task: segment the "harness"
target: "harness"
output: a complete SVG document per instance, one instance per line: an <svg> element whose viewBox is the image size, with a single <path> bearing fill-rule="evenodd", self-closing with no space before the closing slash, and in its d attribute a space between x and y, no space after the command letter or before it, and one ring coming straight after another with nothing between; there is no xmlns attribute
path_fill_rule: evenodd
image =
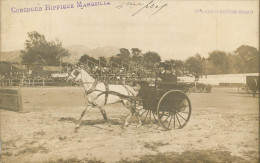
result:
<svg viewBox="0 0 260 163"><path fill-rule="evenodd" d="M85 91L86 95L88 95L95 91L102 92L99 94L98 95L93 101L102 95L105 94L105 101L104 106L107 102L109 91L109 85L105 82L101 82L103 83L105 87L105 91L97 90L96 87L98 83L98 79L97 81L96 79L92 86L89 90ZM83 83L84 85L84 82Z"/></svg>
<svg viewBox="0 0 260 163"><path fill-rule="evenodd" d="M106 105L108 98L108 96L109 94L118 96L125 99L132 100L136 100L138 99L134 98L134 93L131 91L129 89L126 85L122 85L126 90L128 94L128 96L125 95L114 91L110 91L109 89L109 85L105 82L101 82L103 83L105 87L105 91L100 90L96 89L97 83L98 85L98 80L95 80L95 81L92 86L89 90L85 91L86 95L88 95L95 91L100 92L94 100L93 98L93 102L90 103L95 106L96 106L95 102L94 102L97 98L104 94L105 94L105 100L104 105ZM83 83L84 85L84 82Z"/></svg>
<svg viewBox="0 0 260 163"><path fill-rule="evenodd" d="M93 82L82 82L82 84L86 84L89 83L93 84L89 90L85 90L85 95L88 95L96 91L97 92L101 92L94 98L96 99L88 100L91 105L95 106L99 105L95 103L95 100L102 95L105 94L105 100L104 105L106 105L108 98L108 96L109 94L117 96L123 99L130 100L130 101L135 100L140 100L140 99L135 97L134 93L130 90L129 89L126 85L122 85L126 90L128 94L129 95L125 95L114 91L110 91L109 89L109 85L105 82L101 82L103 83L105 87L105 91L96 89L96 87L98 83L98 79L97 79ZM72 74L76 76L80 73L79 70L77 70ZM71 75L70 76L74 79L77 77L74 77Z"/></svg>

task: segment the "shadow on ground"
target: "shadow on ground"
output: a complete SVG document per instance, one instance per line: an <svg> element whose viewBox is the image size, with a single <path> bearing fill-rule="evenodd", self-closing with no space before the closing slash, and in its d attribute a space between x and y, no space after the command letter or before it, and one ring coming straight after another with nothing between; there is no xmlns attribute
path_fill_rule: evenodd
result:
<svg viewBox="0 0 260 163"><path fill-rule="evenodd" d="M94 120L83 120L81 121L81 125L93 125L102 124L106 124L105 120L103 119L96 119ZM76 124L77 124L78 120L78 119L73 118L69 117L63 117L58 120L61 122L63 121L72 122ZM118 120L120 119L109 119L109 123L112 125L123 125L124 123L125 122Z"/></svg>

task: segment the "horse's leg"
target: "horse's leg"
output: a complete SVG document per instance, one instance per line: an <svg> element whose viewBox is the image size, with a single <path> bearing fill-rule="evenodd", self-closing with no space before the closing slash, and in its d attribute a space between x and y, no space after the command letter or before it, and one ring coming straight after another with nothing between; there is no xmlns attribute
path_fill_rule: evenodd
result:
<svg viewBox="0 0 260 163"><path fill-rule="evenodd" d="M132 117L133 113L134 115L134 110L132 106L131 107L131 102L126 100L124 100L123 103L125 106L130 112L130 114L126 117L124 126L122 127L128 127L129 123L129 121Z"/></svg>
<svg viewBox="0 0 260 163"><path fill-rule="evenodd" d="M78 121L77 127L75 127L75 131L76 131L80 128L81 124L81 121L86 112L87 112L93 107L90 105L88 105L83 112L82 112L80 117Z"/></svg>
<svg viewBox="0 0 260 163"><path fill-rule="evenodd" d="M103 117L107 124L108 124L109 128L111 128L111 126L108 120L105 109L104 109L101 107L99 107L101 113Z"/></svg>
<svg viewBox="0 0 260 163"><path fill-rule="evenodd" d="M136 105L136 101L130 101L130 107L132 108L130 108L132 112L132 114L133 114L138 118L139 124L137 126L138 128L142 126L142 122L140 116L138 111L137 113Z"/></svg>
<svg viewBox="0 0 260 163"><path fill-rule="evenodd" d="M137 118L138 118L139 122L138 127L137 125L138 128L142 126L142 122L140 117L139 112L136 112L136 107L132 108L134 109L134 113Z"/></svg>

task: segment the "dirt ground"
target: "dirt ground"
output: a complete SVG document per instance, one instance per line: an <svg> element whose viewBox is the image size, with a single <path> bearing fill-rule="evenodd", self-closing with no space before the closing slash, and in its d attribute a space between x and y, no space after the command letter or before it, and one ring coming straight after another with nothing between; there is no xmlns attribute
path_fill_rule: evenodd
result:
<svg viewBox="0 0 260 163"><path fill-rule="evenodd" d="M227 88L213 88L212 94L200 93L188 94L192 104L192 113L190 121L183 129L166 131L156 124L145 124L141 127L137 128L137 122L134 118L127 129L122 129L123 122L129 111L120 104L114 104L105 107L109 119L112 125L113 131L109 131L98 109L94 108L88 113L84 117L82 125L78 132L74 132L75 123L84 109L85 102L83 92L81 88L22 88L23 111L19 112L0 110L1 115L1 140L2 149L1 162L6 163L20 163L41 162L39 163L62 162L137 162L145 156L149 156L153 160L152 156L158 156L162 163L164 158L168 162L185 162L190 156L190 162L258 162L259 140L259 95L253 99L252 95L238 93L237 89ZM172 155L179 160L174 161L173 157L166 157L166 155ZM204 159L208 156L208 161Z"/></svg>

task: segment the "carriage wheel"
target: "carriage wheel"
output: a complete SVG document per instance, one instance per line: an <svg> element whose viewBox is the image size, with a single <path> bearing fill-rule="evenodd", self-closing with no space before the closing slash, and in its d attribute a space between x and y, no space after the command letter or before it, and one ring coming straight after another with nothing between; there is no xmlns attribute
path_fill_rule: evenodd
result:
<svg viewBox="0 0 260 163"><path fill-rule="evenodd" d="M157 117L156 119L156 112L151 111L153 110L148 110L144 108L143 109L142 101L139 101L137 105L136 104L136 108L138 112L142 122L144 124L152 123L152 122L156 121Z"/></svg>
<svg viewBox="0 0 260 163"><path fill-rule="evenodd" d="M157 112L158 120L162 126L164 128L168 130L173 129L180 129L184 127L188 122L190 118L191 114L191 104L189 99L186 94L181 91L177 90L171 90L164 94L161 98L157 106Z"/></svg>

